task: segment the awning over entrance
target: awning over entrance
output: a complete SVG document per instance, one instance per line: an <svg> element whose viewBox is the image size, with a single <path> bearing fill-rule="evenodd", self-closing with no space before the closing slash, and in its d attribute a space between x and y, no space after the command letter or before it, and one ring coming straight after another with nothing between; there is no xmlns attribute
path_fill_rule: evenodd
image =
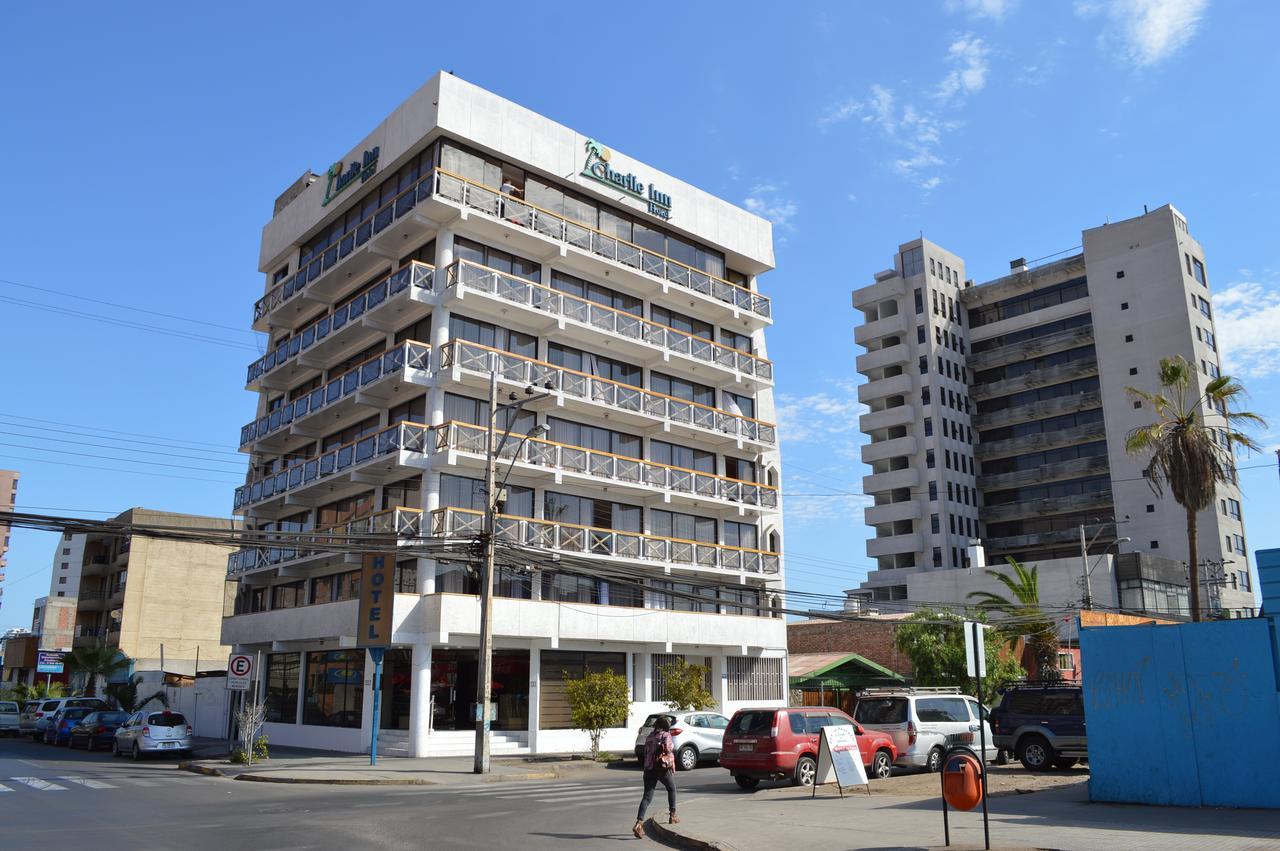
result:
<svg viewBox="0 0 1280 851"><path fill-rule="evenodd" d="M904 677L856 653L803 653L788 655L789 681L791 689L814 690L821 689L832 690L845 689L854 690L866 688L903 685L907 682Z"/></svg>

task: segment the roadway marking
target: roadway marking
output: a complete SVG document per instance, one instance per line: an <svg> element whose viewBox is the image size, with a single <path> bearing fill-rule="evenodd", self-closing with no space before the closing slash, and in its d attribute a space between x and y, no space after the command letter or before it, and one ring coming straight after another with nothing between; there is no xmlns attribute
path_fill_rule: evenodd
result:
<svg viewBox="0 0 1280 851"><path fill-rule="evenodd" d="M563 784L556 786L545 786L524 788L519 790L511 788L485 789L480 790L462 789L456 790L457 793L473 797L531 797L542 794L546 794L559 790L565 791L592 788L586 784Z"/></svg>
<svg viewBox="0 0 1280 851"><path fill-rule="evenodd" d="M62 776L59 779L94 789L111 789L118 788L110 784L89 778L70 776Z"/></svg>
<svg viewBox="0 0 1280 851"><path fill-rule="evenodd" d="M10 779L42 791L65 791L66 787L35 777L11 777Z"/></svg>
<svg viewBox="0 0 1280 851"><path fill-rule="evenodd" d="M589 791L578 794L571 794L534 799L540 803L555 803L579 801L584 803L590 801L599 801L603 802L607 799L636 797L636 790L630 789L622 789L611 791L604 790L598 791Z"/></svg>
<svg viewBox="0 0 1280 851"><path fill-rule="evenodd" d="M0 792L10 792L15 791L4 784L0 784Z"/></svg>
<svg viewBox="0 0 1280 851"><path fill-rule="evenodd" d="M142 787L154 787L162 784L155 781L148 780L124 776L113 779L123 782Z"/></svg>

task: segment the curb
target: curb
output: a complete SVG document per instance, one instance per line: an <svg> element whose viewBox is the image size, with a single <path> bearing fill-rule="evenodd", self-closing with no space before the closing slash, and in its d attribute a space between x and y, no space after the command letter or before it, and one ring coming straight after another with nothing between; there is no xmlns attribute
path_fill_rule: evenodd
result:
<svg viewBox="0 0 1280 851"><path fill-rule="evenodd" d="M212 767L198 765L188 762L179 762L178 769L207 776L226 777L227 775L219 769Z"/></svg>
<svg viewBox="0 0 1280 851"><path fill-rule="evenodd" d="M725 843L682 833L668 825L662 824L651 816L646 820L645 825L646 832L664 842L679 848L695 851L737 851L735 846Z"/></svg>
<svg viewBox="0 0 1280 851"><path fill-rule="evenodd" d="M232 778L238 781L248 781L266 783L295 784L361 786L422 785L439 785L435 782L417 778L396 779L392 778L364 779L329 779L286 777L274 777L249 773L245 773Z"/></svg>

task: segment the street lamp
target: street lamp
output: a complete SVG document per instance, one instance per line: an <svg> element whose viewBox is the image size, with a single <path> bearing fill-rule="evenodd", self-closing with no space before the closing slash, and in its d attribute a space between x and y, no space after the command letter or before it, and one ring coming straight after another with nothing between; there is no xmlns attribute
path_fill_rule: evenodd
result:
<svg viewBox="0 0 1280 851"><path fill-rule="evenodd" d="M513 469L521 447L530 437L539 438L547 432L546 426L538 425L522 437L499 487L497 480L498 459L511 436L510 423L525 405L550 397L551 393L536 393L533 385L526 386L522 398L511 392L507 404L498 405L498 373L495 367L490 374L489 415L486 444L486 478L484 522L482 536L484 550L481 583L481 628L475 714L476 732L473 772L477 774L488 773L490 766L490 704L492 693L492 664L493 636L492 613L496 518L499 503L504 501L505 485ZM512 411L500 443L495 444L499 412ZM544 388L551 390L549 381Z"/></svg>
<svg viewBox="0 0 1280 851"><path fill-rule="evenodd" d="M1133 541L1130 537L1127 536L1118 538L1106 546L1103 551L1093 562L1092 566L1087 566L1087 559L1083 579L1085 595L1082 602L1082 609L1091 608L1092 604L1091 587L1091 575L1094 569L1100 564L1102 559L1110 549L1124 543Z"/></svg>
<svg viewBox="0 0 1280 851"><path fill-rule="evenodd" d="M1084 594L1082 602L1082 608L1090 608L1092 600L1090 578L1091 569L1089 565L1088 550L1107 527L1117 527L1120 522L1129 522L1127 514L1123 521L1107 521L1099 523L1099 529L1086 544L1086 527L1083 523L1079 525L1082 566L1082 575L1084 583Z"/></svg>

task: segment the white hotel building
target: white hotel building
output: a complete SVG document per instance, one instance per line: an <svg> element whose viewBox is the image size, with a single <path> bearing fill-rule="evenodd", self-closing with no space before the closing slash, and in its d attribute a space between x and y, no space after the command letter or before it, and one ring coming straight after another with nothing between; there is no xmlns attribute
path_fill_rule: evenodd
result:
<svg viewBox="0 0 1280 851"><path fill-rule="evenodd" d="M255 305L253 327L270 335L269 353L248 369L248 388L258 394L257 415L241 432L252 468L234 503L247 528L266 534L308 532L330 535L333 546L258 545L233 554L228 573L237 584L234 610L224 619L223 642L261 656L271 743L350 751L369 748L374 667L356 641L361 555L349 548L377 535L397 541L393 632L384 667L379 749L413 756L471 753L480 622L476 537L482 529L488 382L497 369L500 395L550 392L511 423L515 456L498 525L498 570L495 575L494 753L585 750L587 734L570 729L563 676L610 668L629 677L634 703L628 725L605 734L604 748L628 748L640 718L663 704L659 668L677 654L711 667L710 687L725 714L743 705L781 705L785 698L785 624L769 614L783 586L779 454L765 337L772 311L756 280L774 265L770 223L448 73L430 80L321 177L307 173L279 198L262 237L260 260L266 293ZM521 440L536 425L549 432Z"/></svg>

